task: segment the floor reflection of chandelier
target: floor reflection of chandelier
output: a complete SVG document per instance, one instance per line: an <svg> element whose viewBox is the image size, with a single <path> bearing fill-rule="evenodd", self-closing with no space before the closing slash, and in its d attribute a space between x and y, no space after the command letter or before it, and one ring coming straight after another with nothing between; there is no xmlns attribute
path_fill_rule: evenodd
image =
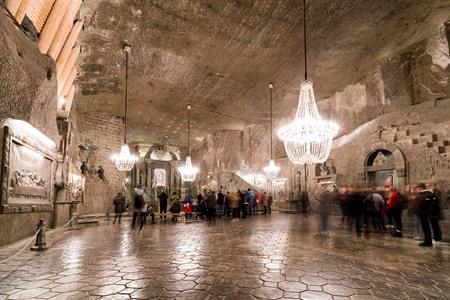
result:
<svg viewBox="0 0 450 300"><path fill-rule="evenodd" d="M124 131L125 129L124 143L121 147L120 154L115 154L111 157L118 171L131 171L134 165L138 159L137 156L131 154L126 138L127 120L128 98L127 94L128 84L128 55L130 51L130 47L128 45L124 47L124 51L126 55L126 66L125 89L125 106Z"/></svg>
<svg viewBox="0 0 450 300"><path fill-rule="evenodd" d="M187 106L188 120L188 156L186 157L186 161L185 166L179 167L178 170L180 172L182 180L186 182L190 182L194 181L199 170L197 167L193 167L192 164L190 154L190 112L191 106L189 105Z"/></svg>
<svg viewBox="0 0 450 300"><path fill-rule="evenodd" d="M272 123L273 125L272 112L272 96L273 84L269 82L269 96L270 116L270 159L271 157L269 164L265 167L263 169L268 179L271 180L276 179L280 170L280 167L276 166L274 161L273 158L273 135L272 137L273 128Z"/></svg>
<svg viewBox="0 0 450 300"><path fill-rule="evenodd" d="M312 82L308 80L307 73L306 21L306 0L304 0L304 30L305 80L301 85L298 107L294 121L287 125L279 129L278 134L280 138L284 141L285 148L289 158L292 163L296 164L317 163L321 163L325 161L330 153L332 141L339 129L336 123L322 120L318 111L315 99Z"/></svg>

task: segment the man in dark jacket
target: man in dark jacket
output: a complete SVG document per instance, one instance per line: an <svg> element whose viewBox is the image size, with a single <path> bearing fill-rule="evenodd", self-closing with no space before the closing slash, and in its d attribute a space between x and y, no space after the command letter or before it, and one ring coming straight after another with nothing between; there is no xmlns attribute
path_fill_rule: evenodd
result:
<svg viewBox="0 0 450 300"><path fill-rule="evenodd" d="M166 217L167 212L168 198L168 194L167 196L166 192L162 192L158 197L159 198L160 206L160 218L162 218L163 216L162 214L164 213L164 217L165 219Z"/></svg>
<svg viewBox="0 0 450 300"><path fill-rule="evenodd" d="M424 235L424 242L420 243L419 246L424 247L432 247L432 238L430 226L430 222L433 230L433 234L435 241L441 241L441 231L439 225L439 221L440 209L439 202L437 198L431 189L426 189L425 184L421 183L417 186L419 193L417 199L416 214L419 216Z"/></svg>
<svg viewBox="0 0 450 300"><path fill-rule="evenodd" d="M117 219L119 224L120 224L122 215L126 210L126 199L123 195L122 192L119 192L116 196L113 201L115 210L115 217L113 223L114 225L116 222Z"/></svg>

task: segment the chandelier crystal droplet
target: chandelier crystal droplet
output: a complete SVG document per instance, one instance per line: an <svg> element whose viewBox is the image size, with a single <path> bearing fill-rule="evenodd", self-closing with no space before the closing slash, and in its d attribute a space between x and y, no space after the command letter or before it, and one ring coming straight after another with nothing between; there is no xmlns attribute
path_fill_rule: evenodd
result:
<svg viewBox="0 0 450 300"><path fill-rule="evenodd" d="M306 80L301 85L298 107L294 121L278 130L278 137L283 140L286 151L291 162L295 164L316 163L323 163L327 158L330 152L333 138L336 136L339 128L338 125L332 122L322 120L319 114L316 103L313 88L313 84L310 80Z"/></svg>
<svg viewBox="0 0 450 300"><path fill-rule="evenodd" d="M115 154L110 158L113 160L116 167L119 171L130 171L132 170L135 163L137 162L138 158L137 156L130 154L130 151L128 145L127 146L126 144L121 146L121 149L120 154Z"/></svg>

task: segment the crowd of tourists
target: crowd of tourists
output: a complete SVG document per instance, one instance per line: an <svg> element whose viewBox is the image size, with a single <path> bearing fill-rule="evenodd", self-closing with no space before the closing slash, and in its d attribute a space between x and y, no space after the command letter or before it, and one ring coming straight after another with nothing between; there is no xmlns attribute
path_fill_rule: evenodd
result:
<svg viewBox="0 0 450 300"><path fill-rule="evenodd" d="M169 212L173 222L177 222L180 215L184 214L186 220L213 219L217 217L232 218L245 218L253 216L257 211L257 207L261 208L261 212L265 214L271 214L272 210L273 198L272 193L262 192L254 192L250 189L223 193L221 189L217 194L214 190L205 191L201 192L195 197L188 195L182 200L178 194L174 191L170 196L164 191L158 195L158 199L159 205L156 205L150 201L141 186L137 186L133 191L132 212L132 229L135 228L137 221L139 221L139 230L141 230L145 224L148 217L150 217L152 224L155 224L155 213L158 206L160 219L166 219ZM120 225L122 215L127 209L129 205L126 198L121 191L116 196L113 201L115 209L114 225L117 221Z"/></svg>
<svg viewBox="0 0 450 300"><path fill-rule="evenodd" d="M338 190L335 185L322 186L322 190L318 194L318 215L320 219L320 232L329 231L329 219L334 207L338 204L341 211L341 224L349 230L354 230L358 233L371 230L382 232L390 232L393 237L403 238L402 212L407 209L409 214L414 218L417 235L415 239L423 241L418 245L430 248L433 244L432 240L441 241L442 234L439 221L442 217L442 210L440 204L441 193L430 184L421 183L410 189L409 193L405 194L400 193L391 183L387 183L384 190L373 189L353 189L349 187L343 187ZM139 229L142 230L148 216L155 225L155 213L159 206L159 218L166 219L169 211L171 218L175 223L183 213L186 220L213 219L217 217L232 218L248 218L255 214L258 208L263 214L271 214L273 201L272 193L260 192L253 192L250 188L233 192L226 192L210 190L201 192L194 197L187 194L183 200L175 191L169 196L165 191L158 195L158 204L150 202L141 186L137 186L133 191L132 212L132 230L139 223ZM116 214L113 223L120 223L122 214L129 207L124 195L120 192L114 199L115 212ZM306 213L310 201L305 201L306 197L300 197L303 215Z"/></svg>
<svg viewBox="0 0 450 300"><path fill-rule="evenodd" d="M338 203L341 210L341 224L347 227L348 231L355 229L358 234L365 230L370 230L371 226L374 231L390 232L393 237L403 238L403 231L402 214L403 210L407 209L409 214L414 218L417 235L414 239L423 241L418 246L427 247L431 247L433 238L437 242L441 241L442 235L439 220L443 218L440 199L441 195L440 191L429 184L420 183L416 186L412 187L408 193L404 194L400 193L391 183L385 184L385 189L381 191L375 188L369 190L359 189L353 189L349 187L343 187L339 190L333 185L326 187L320 192L319 203L320 229L324 231L328 230L329 218L334 203Z"/></svg>

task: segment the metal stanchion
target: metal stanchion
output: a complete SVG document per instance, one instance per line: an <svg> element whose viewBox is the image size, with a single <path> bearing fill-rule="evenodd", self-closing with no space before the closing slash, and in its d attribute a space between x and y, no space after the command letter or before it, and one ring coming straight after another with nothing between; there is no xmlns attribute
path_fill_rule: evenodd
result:
<svg viewBox="0 0 450 300"><path fill-rule="evenodd" d="M45 232L46 228L45 227L45 223L43 219L40 219L37 225L38 234L36 236L36 241L35 246L31 248L31 250L36 251L42 251L47 249L46 241L45 236Z"/></svg>

